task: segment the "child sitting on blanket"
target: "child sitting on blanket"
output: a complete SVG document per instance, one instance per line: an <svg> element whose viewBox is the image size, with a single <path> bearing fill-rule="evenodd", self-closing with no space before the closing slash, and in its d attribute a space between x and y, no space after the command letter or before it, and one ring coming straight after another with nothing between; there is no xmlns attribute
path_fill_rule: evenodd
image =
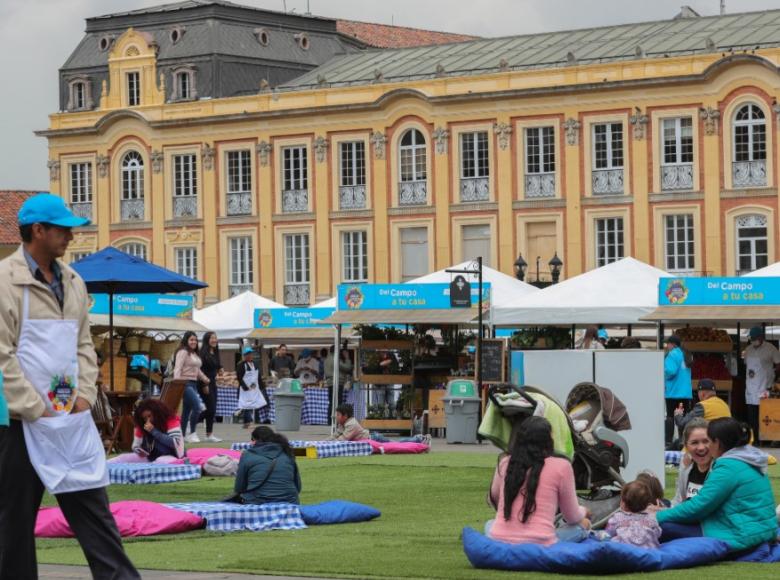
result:
<svg viewBox="0 0 780 580"><path fill-rule="evenodd" d="M666 508L671 507L671 501L664 497L664 489L659 479L650 470L646 470L639 473L636 478L636 481L640 481L646 484L650 490L652 495L652 500L651 505L655 505Z"/></svg>
<svg viewBox="0 0 780 580"><path fill-rule="evenodd" d="M333 440L346 441L354 441L370 439L381 443L400 442L407 442L422 443L430 445L431 439L430 435L415 435L411 437L401 438L396 441L394 441L377 432L370 432L361 425L354 417L354 410L352 404L341 404L336 409L336 420L337 424L334 436L329 439Z"/></svg>
<svg viewBox="0 0 780 580"><path fill-rule="evenodd" d="M174 463L185 456L184 443L180 420L165 404L156 399L144 399L137 407L134 413L135 430L131 453L122 454L108 461L115 463L145 463L149 462L165 464Z"/></svg>
<svg viewBox="0 0 780 580"><path fill-rule="evenodd" d="M654 494L650 487L640 479L624 485L621 494L621 509L610 518L605 531L611 536L611 541L622 543L644 548L660 548L659 539L661 535L661 529L656 520L654 514L648 512L648 507L655 504Z"/></svg>

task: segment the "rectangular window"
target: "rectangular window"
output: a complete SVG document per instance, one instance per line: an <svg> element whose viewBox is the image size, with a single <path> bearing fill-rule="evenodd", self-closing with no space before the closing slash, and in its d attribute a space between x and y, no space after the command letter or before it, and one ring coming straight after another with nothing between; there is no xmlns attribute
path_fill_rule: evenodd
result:
<svg viewBox="0 0 780 580"><path fill-rule="evenodd" d="M91 255L93 253L88 251L86 252L72 252L71 255L71 259L70 263L74 263L79 261Z"/></svg>
<svg viewBox="0 0 780 580"><path fill-rule="evenodd" d="M766 217L761 215L750 215L737 218L737 249L738 275L754 271L766 267L768 263L768 234Z"/></svg>
<svg viewBox="0 0 780 580"><path fill-rule="evenodd" d="M554 127L534 127L525 129L526 170L526 174L555 173L555 158Z"/></svg>
<svg viewBox="0 0 780 580"><path fill-rule="evenodd" d="M284 236L285 248L285 278L286 284L304 284L310 282L309 271L309 238L308 234L288 234Z"/></svg>
<svg viewBox="0 0 780 580"><path fill-rule="evenodd" d="M307 147L296 147L286 147L282 149L283 155L283 189L287 191L294 190L308 190L307 167Z"/></svg>
<svg viewBox="0 0 780 580"><path fill-rule="evenodd" d="M695 271L694 232L694 216L690 214L682 214L665 216L665 261L667 271L673 273L691 273Z"/></svg>
<svg viewBox="0 0 780 580"><path fill-rule="evenodd" d="M597 170L606 169L616 169L623 168L623 127L622 123L607 123L593 125L593 168Z"/></svg>
<svg viewBox="0 0 780 580"><path fill-rule="evenodd" d="M190 247L188 248L176 248L174 253L175 255L176 270L179 274L196 280L198 275L197 262L197 249Z"/></svg>
<svg viewBox="0 0 780 580"><path fill-rule="evenodd" d="M73 105L75 109L82 109L86 107L86 92L85 83L81 82L78 82L73 85Z"/></svg>
<svg viewBox="0 0 780 580"><path fill-rule="evenodd" d="M340 166L341 170L340 175L340 186L360 186L365 185L365 143L361 141L343 142L340 145Z"/></svg>
<svg viewBox="0 0 780 580"><path fill-rule="evenodd" d="M484 266L490 266L491 262L491 230L489 224L481 224L477 225L466 225L462 226L462 261L475 259L481 255Z"/></svg>
<svg viewBox="0 0 780 580"><path fill-rule="evenodd" d="M190 86L191 78L190 74L185 72L177 73L178 93L178 98L183 100L190 99L191 95Z"/></svg>
<svg viewBox="0 0 780 580"><path fill-rule="evenodd" d="M184 155L177 155L173 156L174 182L174 196L180 197L185 196L197 196L197 184L196 155L192 154L186 154Z"/></svg>
<svg viewBox="0 0 780 580"><path fill-rule="evenodd" d="M343 282L367 282L368 278L368 264L367 231L342 232L342 259L343 263L342 278Z"/></svg>
<svg viewBox="0 0 780 580"><path fill-rule="evenodd" d="M424 227L410 227L400 229L401 261L401 281L406 282L429 273L428 229Z"/></svg>
<svg viewBox="0 0 780 580"><path fill-rule="evenodd" d="M230 238L230 284L236 286L248 286L253 284L253 256L252 239L248 236L238 237Z"/></svg>
<svg viewBox="0 0 780 580"><path fill-rule="evenodd" d="M140 105L140 74L137 72L130 72L126 74L127 88L127 98L128 106L132 107Z"/></svg>
<svg viewBox="0 0 780 580"><path fill-rule="evenodd" d="M461 178L483 178L489 176L488 135L485 131L478 132L460 133L460 140L461 162Z"/></svg>
<svg viewBox="0 0 780 580"><path fill-rule="evenodd" d="M662 121L663 143L663 165L667 165L688 164L693 163L693 126L691 117L685 117L681 118L665 119Z"/></svg>
<svg viewBox="0 0 780 580"><path fill-rule="evenodd" d="M92 203L92 163L75 163L70 165L70 185L71 203Z"/></svg>
<svg viewBox="0 0 780 580"><path fill-rule="evenodd" d="M227 193L247 193L251 192L251 175L250 150L227 151Z"/></svg>
<svg viewBox="0 0 780 580"><path fill-rule="evenodd" d="M612 218L600 218L595 220L596 267L600 267L612 263L624 257L624 233L623 218L617 217Z"/></svg>
<svg viewBox="0 0 780 580"><path fill-rule="evenodd" d="M147 260L147 249L145 244L136 242L132 242L125 244L119 248L123 252L132 256L145 260Z"/></svg>

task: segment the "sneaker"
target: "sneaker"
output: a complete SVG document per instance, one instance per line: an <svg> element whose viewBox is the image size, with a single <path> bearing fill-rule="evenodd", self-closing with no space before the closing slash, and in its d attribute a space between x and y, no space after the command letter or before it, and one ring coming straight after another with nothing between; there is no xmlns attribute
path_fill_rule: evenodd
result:
<svg viewBox="0 0 780 580"><path fill-rule="evenodd" d="M189 435L185 437L184 441L188 443L200 443L201 441L197 433L194 432Z"/></svg>
<svg viewBox="0 0 780 580"><path fill-rule="evenodd" d="M430 446L432 441L432 438L430 434L424 434L422 438L422 443L424 443L426 445Z"/></svg>
<svg viewBox="0 0 780 580"><path fill-rule="evenodd" d="M205 440L209 442L215 442L215 443L224 441L220 438L219 438L212 434L212 435L207 436Z"/></svg>

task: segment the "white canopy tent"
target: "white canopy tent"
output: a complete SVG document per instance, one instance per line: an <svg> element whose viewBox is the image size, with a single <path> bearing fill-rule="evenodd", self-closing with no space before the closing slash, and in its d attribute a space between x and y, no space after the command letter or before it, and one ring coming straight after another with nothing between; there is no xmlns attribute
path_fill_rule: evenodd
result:
<svg viewBox="0 0 780 580"><path fill-rule="evenodd" d="M780 277L780 261L755 271L745 274L744 273L744 277Z"/></svg>
<svg viewBox="0 0 780 580"><path fill-rule="evenodd" d="M285 306L249 291L200 310L194 310L193 319L208 330L215 331L220 339L241 339L250 335L254 329L254 323L253 318L255 309L285 308Z"/></svg>
<svg viewBox="0 0 780 580"><path fill-rule="evenodd" d="M641 323L640 319L654 311L658 306L658 280L662 277L670 277L668 273L633 258L627 257L611 264L592 270L549 287L534 295L515 298L508 304L494 305L493 314L494 326L569 325L602 324L624 325Z"/></svg>

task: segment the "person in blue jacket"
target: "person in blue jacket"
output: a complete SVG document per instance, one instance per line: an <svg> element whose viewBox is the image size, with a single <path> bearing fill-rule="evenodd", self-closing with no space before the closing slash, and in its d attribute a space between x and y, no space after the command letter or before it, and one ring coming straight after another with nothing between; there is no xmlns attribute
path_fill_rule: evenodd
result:
<svg viewBox="0 0 780 580"><path fill-rule="evenodd" d="M667 449L671 444L674 438L674 415L675 409L680 408L687 414L690 410L692 395L692 382L689 355L683 350L681 340L675 335L671 335L667 340L664 367L666 413L665 434Z"/></svg>
<svg viewBox="0 0 780 580"><path fill-rule="evenodd" d="M270 427L260 426L253 431L251 437L254 445L243 453L240 460L233 490L238 496L237 502L245 504L286 503L298 504L301 487L301 480L292 448L285 436L275 432Z"/></svg>
<svg viewBox="0 0 780 580"><path fill-rule="evenodd" d="M768 455L748 444L751 434L749 426L732 418L721 418L710 421L707 432L710 440L710 452L714 458L714 462L704 484L697 495L670 509L658 511L655 518L662 527L667 523L700 524L702 536L723 540L734 551L747 550L776 538L778 529L773 492L767 473Z"/></svg>

